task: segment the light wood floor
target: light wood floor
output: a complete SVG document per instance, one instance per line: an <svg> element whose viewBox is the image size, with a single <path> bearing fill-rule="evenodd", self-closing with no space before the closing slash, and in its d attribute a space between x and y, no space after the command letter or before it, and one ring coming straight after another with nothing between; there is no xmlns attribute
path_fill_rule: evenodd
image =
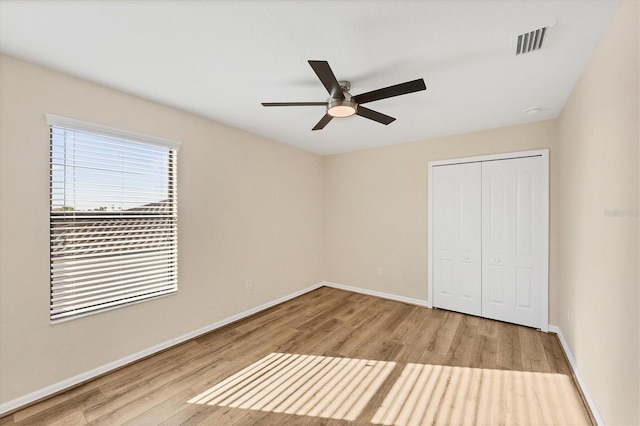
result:
<svg viewBox="0 0 640 426"><path fill-rule="evenodd" d="M324 287L307 294L113 372L0 419L0 425L16 424L79 425L84 424L177 425L244 425L449 424L592 424L570 374L570 370L556 336L523 327L441 310L433 310ZM345 365L360 365L355 369L335 368L328 374L329 367L341 362ZM307 411L295 411L294 406L303 406L307 400ZM347 382L356 380L360 384L348 387Z"/></svg>

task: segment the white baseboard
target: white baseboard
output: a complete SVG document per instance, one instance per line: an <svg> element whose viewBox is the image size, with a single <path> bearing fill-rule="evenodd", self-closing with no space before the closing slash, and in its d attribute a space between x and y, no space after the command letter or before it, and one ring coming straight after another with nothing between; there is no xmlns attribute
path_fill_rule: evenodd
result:
<svg viewBox="0 0 640 426"><path fill-rule="evenodd" d="M176 345L224 326L304 294L322 287L325 283L320 283L301 290L248 310L167 341L154 346L83 373L4 403L0 404L0 415L4 414L72 387L79 384L97 377L108 372Z"/></svg>
<svg viewBox="0 0 640 426"><path fill-rule="evenodd" d="M395 295L387 293L370 290L357 287L350 286L329 282L324 282L323 285L329 287L353 292L382 298L390 300L397 301L414 305L431 308L431 304L427 300L418 299Z"/></svg>
<svg viewBox="0 0 640 426"><path fill-rule="evenodd" d="M600 415L594 402L587 388L585 383L580 374L574 357L562 332L559 326L549 325L549 331L557 334L563 349L566 355L574 375L578 382L579 386L592 414L598 425L605 425L604 421Z"/></svg>

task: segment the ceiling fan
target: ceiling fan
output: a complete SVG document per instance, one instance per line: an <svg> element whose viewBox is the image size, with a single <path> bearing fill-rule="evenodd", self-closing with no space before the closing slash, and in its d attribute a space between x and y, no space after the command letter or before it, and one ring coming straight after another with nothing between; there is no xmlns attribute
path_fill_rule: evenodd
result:
<svg viewBox="0 0 640 426"><path fill-rule="evenodd" d="M262 103L264 107L285 106L326 106L325 114L312 130L321 130L335 117L347 117L355 114L378 122L388 126L395 118L361 106L365 103L415 92L427 89L423 79L419 79L379 89L353 96L349 92L351 86L350 82L337 80L327 61L320 61L308 60L310 65L330 95L329 99L325 102L272 102Z"/></svg>

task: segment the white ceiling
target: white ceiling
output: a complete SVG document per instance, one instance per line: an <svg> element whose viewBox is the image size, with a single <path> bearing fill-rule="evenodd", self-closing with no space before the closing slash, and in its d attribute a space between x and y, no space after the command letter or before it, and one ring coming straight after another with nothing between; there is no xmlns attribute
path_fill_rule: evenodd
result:
<svg viewBox="0 0 640 426"><path fill-rule="evenodd" d="M618 1L524 1L263 1L1 1L0 6L0 50L4 53L206 117L260 135L319 154L330 154L554 118L559 114L617 6ZM333 120L322 131L310 131L324 113L324 106L265 108L259 102L298 101L325 101L329 96L306 61L327 60L339 80L350 80L352 95L423 77L428 90L370 103L367 107L397 118L388 127L358 116ZM513 36L544 26L551 26L542 50L516 57ZM535 106L543 110L534 116L524 112Z"/></svg>

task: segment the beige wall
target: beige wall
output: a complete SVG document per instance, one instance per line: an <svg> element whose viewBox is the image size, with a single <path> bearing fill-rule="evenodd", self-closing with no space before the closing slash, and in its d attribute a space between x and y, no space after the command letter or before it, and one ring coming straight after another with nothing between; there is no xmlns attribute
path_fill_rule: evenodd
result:
<svg viewBox="0 0 640 426"><path fill-rule="evenodd" d="M323 161L321 157L182 112L16 60L2 55L0 64L0 404L161 343L246 310L323 281ZM179 177L179 294L51 326L48 317L48 202L48 128L45 122L46 112L182 142L178 157ZM245 292L245 280L253 278L253 291Z"/></svg>
<svg viewBox="0 0 640 426"><path fill-rule="evenodd" d="M428 161L545 148L550 150L550 298L552 306L556 302L558 290L556 253L557 249L557 158L555 121L546 121L436 139L326 157L325 168L326 212L325 216L327 281L423 300L427 299L427 166ZM383 277L376 277L376 267L383 268Z"/></svg>
<svg viewBox="0 0 640 426"><path fill-rule="evenodd" d="M639 84L638 1L622 3L574 90L558 121L560 148L559 152L560 240L559 250L561 291L556 318L574 354L579 370L606 424L640 424L639 389L640 382L639 319L639 272L638 229L639 187L638 160L640 139L639 128Z"/></svg>

